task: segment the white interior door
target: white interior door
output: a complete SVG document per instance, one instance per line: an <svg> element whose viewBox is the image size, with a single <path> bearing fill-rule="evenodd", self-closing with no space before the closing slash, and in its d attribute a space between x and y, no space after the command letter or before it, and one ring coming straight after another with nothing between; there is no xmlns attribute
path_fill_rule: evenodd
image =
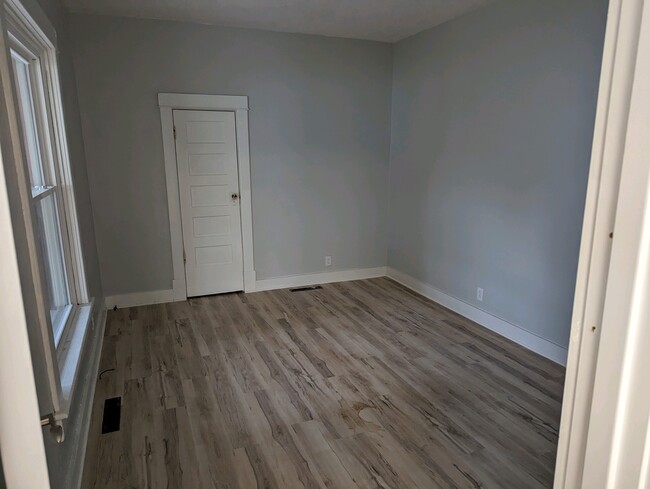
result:
<svg viewBox="0 0 650 489"><path fill-rule="evenodd" d="M184 250L187 296L192 297L243 290L243 263L235 116L233 112L210 111L173 110Z"/></svg>

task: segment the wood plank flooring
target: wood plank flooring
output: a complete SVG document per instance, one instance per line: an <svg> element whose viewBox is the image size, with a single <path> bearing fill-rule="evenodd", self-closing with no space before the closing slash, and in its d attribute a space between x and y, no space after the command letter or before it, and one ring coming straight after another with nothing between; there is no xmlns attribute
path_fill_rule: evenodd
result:
<svg viewBox="0 0 650 489"><path fill-rule="evenodd" d="M94 406L83 484L84 489L341 488L497 488L530 489L552 487L564 369L414 293L386 278L325 285L322 289L292 293L287 290L206 297L177 303L140 307L109 312ZM122 396L121 430L100 435L104 399Z"/></svg>

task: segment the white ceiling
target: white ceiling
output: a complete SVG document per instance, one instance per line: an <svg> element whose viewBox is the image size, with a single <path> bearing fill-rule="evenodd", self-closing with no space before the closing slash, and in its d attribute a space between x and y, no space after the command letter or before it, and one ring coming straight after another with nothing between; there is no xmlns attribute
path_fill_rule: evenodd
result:
<svg viewBox="0 0 650 489"><path fill-rule="evenodd" d="M487 3L492 0L63 0L68 9L75 12L131 17L186 21L208 24L320 35L394 42L439 24Z"/></svg>

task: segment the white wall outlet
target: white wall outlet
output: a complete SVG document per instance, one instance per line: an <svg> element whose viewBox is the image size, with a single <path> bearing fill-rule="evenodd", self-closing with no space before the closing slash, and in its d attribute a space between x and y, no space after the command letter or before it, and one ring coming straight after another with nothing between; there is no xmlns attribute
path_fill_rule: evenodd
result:
<svg viewBox="0 0 650 489"><path fill-rule="evenodd" d="M477 300L482 302L483 300L483 288L478 287L477 290L476 296Z"/></svg>
<svg viewBox="0 0 650 489"><path fill-rule="evenodd" d="M326 256L325 259L325 266L328 267L332 265L332 260L331 256Z"/></svg>

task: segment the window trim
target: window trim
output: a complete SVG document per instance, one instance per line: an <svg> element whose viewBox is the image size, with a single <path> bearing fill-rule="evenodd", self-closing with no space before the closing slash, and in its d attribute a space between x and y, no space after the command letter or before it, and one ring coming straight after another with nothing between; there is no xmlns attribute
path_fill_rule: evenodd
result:
<svg viewBox="0 0 650 489"><path fill-rule="evenodd" d="M34 346L39 354L44 354L41 362L46 369L47 375L42 388L48 390L50 399L39 399L39 404L46 414L57 423L68 417L81 362L93 321L94 300L89 297L87 286L64 118L61 86L59 80L55 30L35 0L5 0L2 16L6 51L9 73L8 86L13 87L15 83L12 71L10 47L13 38L36 53L41 71L39 78L44 94L44 109L48 112L46 137L50 140L52 157L57 189L42 192L60 194L58 199L61 240L67 254L66 267L70 300L72 306L60 340L56 342L47 305L44 300L44 269L35 241L35 225L33 204L38 195L32 195L30 179L18 116L15 89L13 94L14 100L8 103L11 109L12 139L20 185L21 204L25 218L31 270L36 294L38 324L32 326L37 329L38 345Z"/></svg>
<svg viewBox="0 0 650 489"><path fill-rule="evenodd" d="M63 288L68 304L53 316L50 310L51 327L54 334L54 342L57 348L65 331L71 324L73 311L77 302L75 291L71 286L72 272L70 250L67 233L67 225L63 211L64 204L59 182L60 178L52 147L54 139L51 134L51 116L49 112L43 79L40 57L13 33L9 33L10 49L19 112L29 111L29 115L20 117L30 119L33 126L34 150L25 149L26 161L30 173L38 173L38 182L31 181L32 205L36 208L40 206L40 201L51 196L56 214L55 218L56 234L60 240L60 250L43 250L48 255L61 255L63 267ZM27 135L30 130L23 119L23 133L24 145L28 146ZM46 261L50 266L53 262L50 256ZM41 225L48 226L48 222L42 222ZM55 294L59 287L55 283ZM29 161L34 157L37 161Z"/></svg>
<svg viewBox="0 0 650 489"><path fill-rule="evenodd" d="M75 199L63 113L63 105L59 80L56 45L45 33L20 3L15 0L6 0L7 28L10 45L17 41L26 51L39 59L41 77L37 82L45 95L44 105L49 109L48 128L43 128L47 134L48 144L53 150L52 158L54 162L54 168L49 169L60 191L58 200L62 221L62 238L67 252L66 266L70 282L70 291L71 301L76 305L87 304L89 300L83 256L78 227L78 218L76 210Z"/></svg>

